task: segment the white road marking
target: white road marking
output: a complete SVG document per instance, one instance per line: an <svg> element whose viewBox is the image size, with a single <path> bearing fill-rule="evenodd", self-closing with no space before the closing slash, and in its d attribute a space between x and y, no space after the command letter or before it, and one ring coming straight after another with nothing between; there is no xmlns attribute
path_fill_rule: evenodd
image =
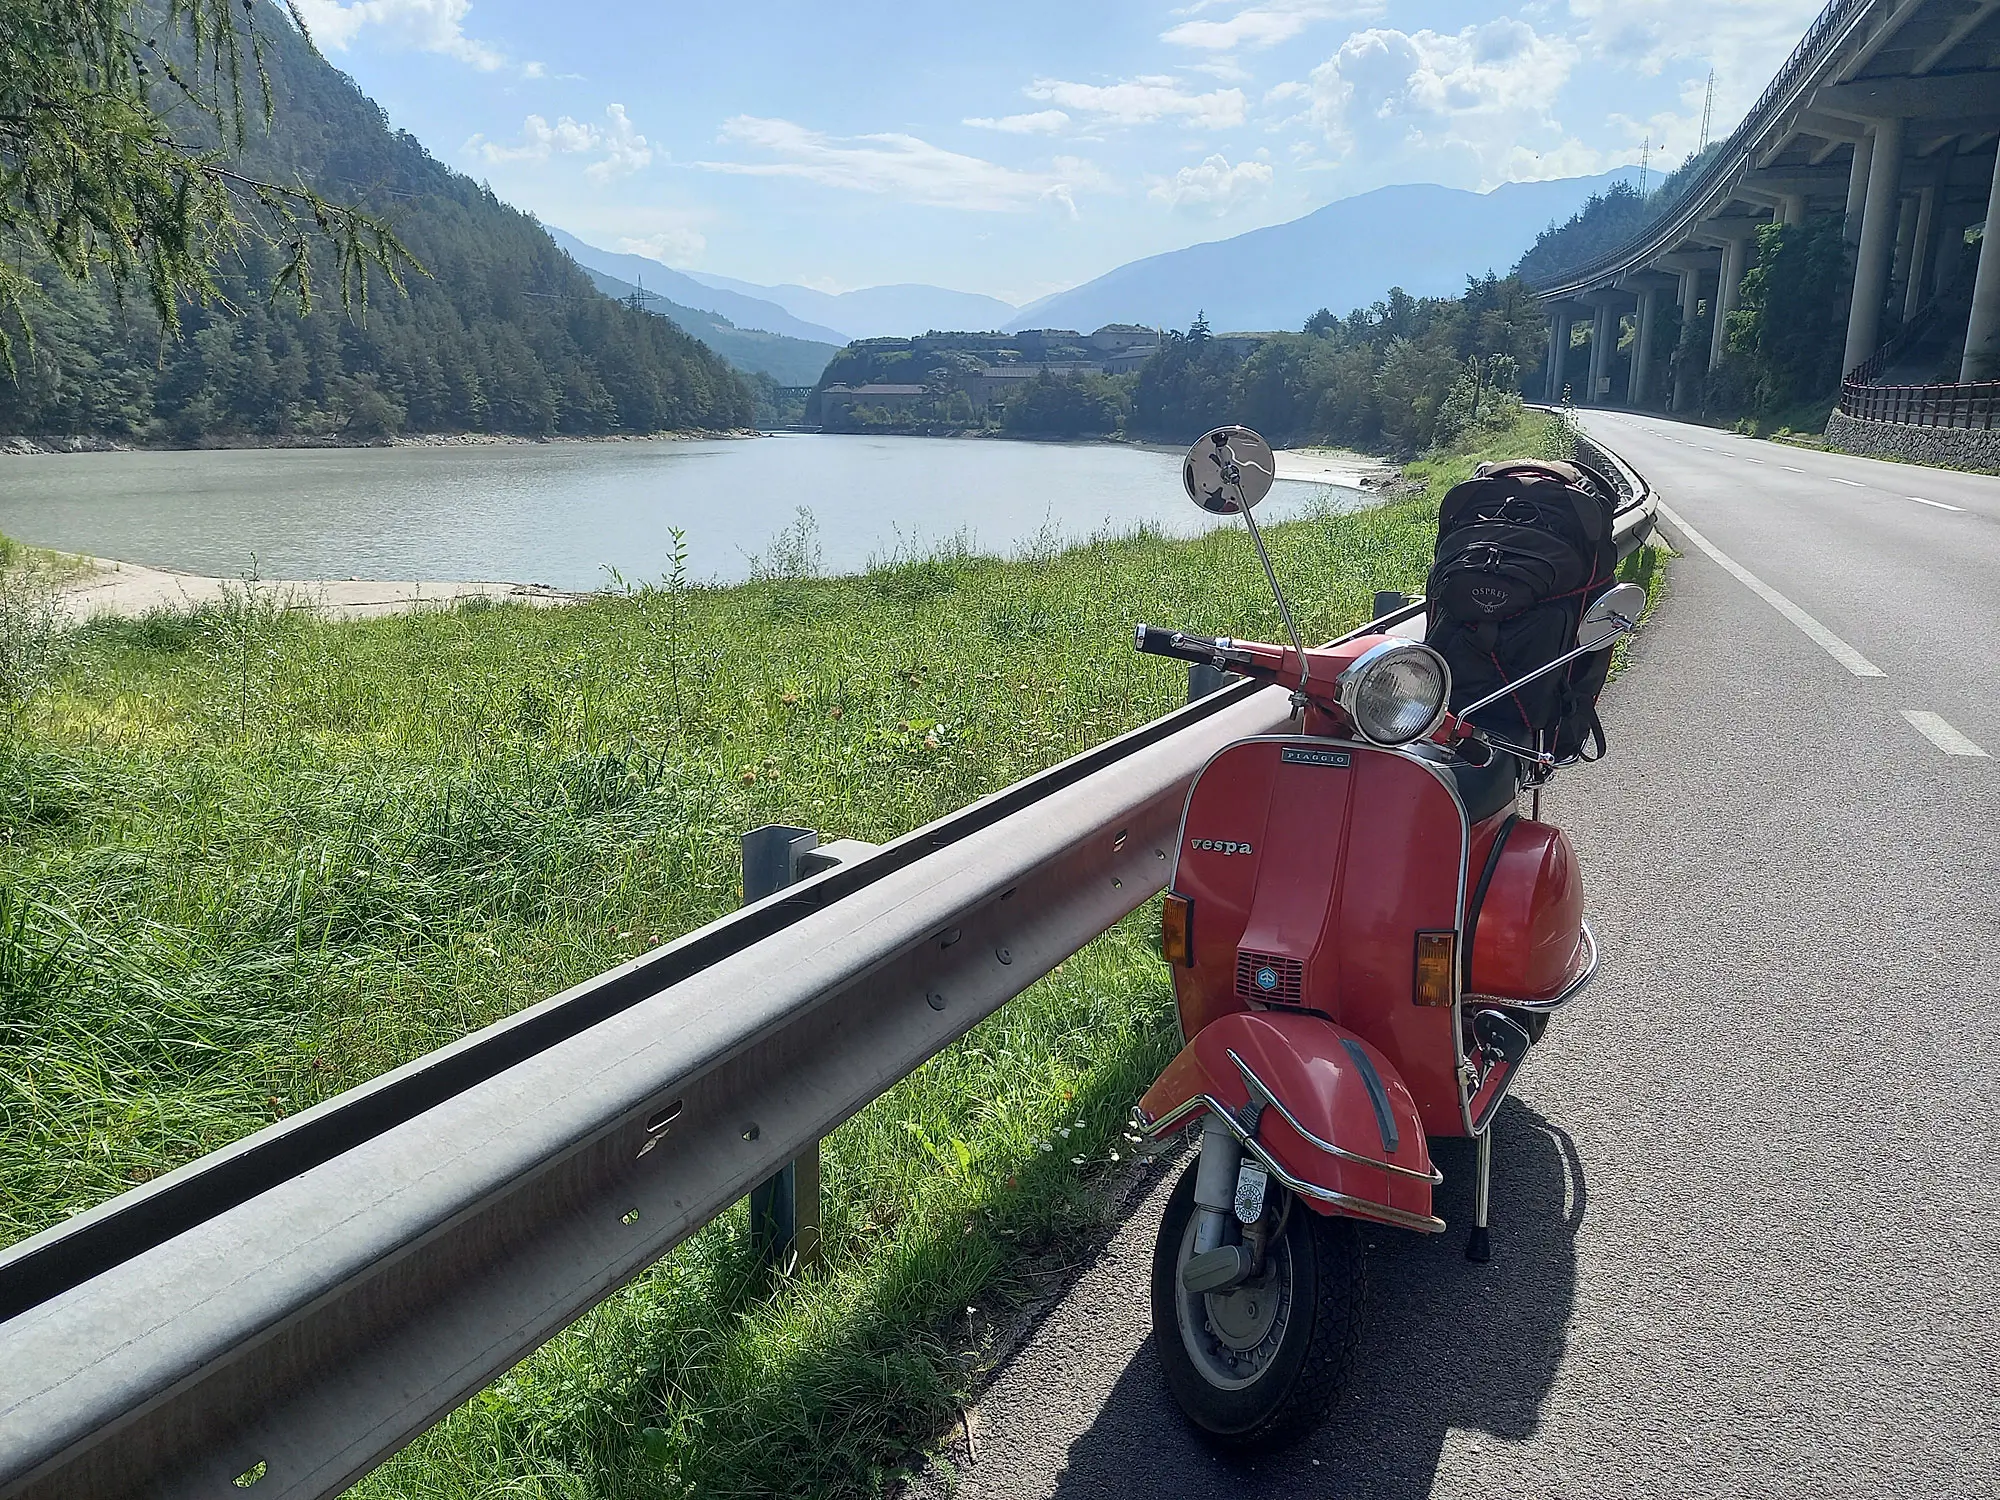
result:
<svg viewBox="0 0 2000 1500"><path fill-rule="evenodd" d="M1762 466L1766 466L1766 461L1752 457L1744 457L1745 462Z"/></svg>
<svg viewBox="0 0 2000 1500"><path fill-rule="evenodd" d="M1906 497L1914 502L1949 511L1962 513L1965 508L1913 495Z"/></svg>
<svg viewBox="0 0 2000 1500"><path fill-rule="evenodd" d="M1779 612L1855 676L1865 678L1881 678L1887 676L1859 652L1829 630L1814 617L1719 550L1664 503L1658 503L1658 512L1674 530Z"/></svg>
<svg viewBox="0 0 2000 1500"><path fill-rule="evenodd" d="M1835 476L1830 476L1833 482L1853 487L1868 487L1863 483Z"/></svg>
<svg viewBox="0 0 2000 1500"><path fill-rule="evenodd" d="M1991 758L1987 752L1933 712L1904 710L1901 715L1921 734L1943 752L1950 755L1975 758Z"/></svg>
<svg viewBox="0 0 2000 1500"><path fill-rule="evenodd" d="M1780 466L1787 472L1797 474L1803 474L1807 472L1801 468L1793 466Z"/></svg>

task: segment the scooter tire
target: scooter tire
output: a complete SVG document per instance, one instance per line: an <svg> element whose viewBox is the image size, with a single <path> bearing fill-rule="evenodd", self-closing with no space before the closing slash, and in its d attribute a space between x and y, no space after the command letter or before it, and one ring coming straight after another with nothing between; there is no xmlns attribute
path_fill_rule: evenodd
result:
<svg viewBox="0 0 2000 1500"><path fill-rule="evenodd" d="M1187 1345L1181 1306L1180 1266L1194 1207L1197 1164L1191 1164L1171 1192L1156 1243L1151 1281L1154 1344L1171 1394L1192 1424L1212 1443L1229 1449L1276 1448L1299 1438L1321 1421L1345 1389L1357 1358L1365 1321L1366 1288L1364 1248L1359 1225L1350 1218L1324 1216L1295 1201L1271 1250L1282 1245L1289 1265L1290 1298L1286 1325L1268 1362L1249 1383L1228 1388L1207 1377Z"/></svg>

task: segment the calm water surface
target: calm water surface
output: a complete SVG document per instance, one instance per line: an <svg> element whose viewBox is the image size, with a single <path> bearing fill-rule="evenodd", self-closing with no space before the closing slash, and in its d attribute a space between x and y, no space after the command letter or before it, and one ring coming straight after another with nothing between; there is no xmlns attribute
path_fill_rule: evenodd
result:
<svg viewBox="0 0 2000 1500"><path fill-rule="evenodd" d="M1126 447L829 435L783 435L758 440L362 449L83 454L0 458L0 531L33 544L211 575L269 578L506 579L580 590L603 586L610 567L634 581L664 574L671 557L671 526L687 532L692 576L728 582L744 577L802 505L814 514L825 572L858 571L878 559L966 534L979 551L1005 555L1047 529L1072 540L1149 525L1189 535L1215 524L1184 499L1176 455ZM1371 502L1363 491L1282 481L1258 514L1276 521L1321 502L1345 510Z"/></svg>

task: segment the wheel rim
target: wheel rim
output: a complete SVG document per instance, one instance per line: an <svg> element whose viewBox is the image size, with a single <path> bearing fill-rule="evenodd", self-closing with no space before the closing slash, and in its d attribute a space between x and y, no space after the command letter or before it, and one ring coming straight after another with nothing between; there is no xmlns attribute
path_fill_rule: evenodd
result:
<svg viewBox="0 0 2000 1500"><path fill-rule="evenodd" d="M1206 1382L1220 1389L1242 1389L1256 1383L1269 1369L1290 1330L1294 1305L1294 1269L1288 1238L1277 1235L1266 1251L1264 1274L1219 1293L1190 1293L1180 1276L1192 1256L1199 1215L1191 1215L1182 1237L1174 1270L1175 1302L1180 1338L1195 1368Z"/></svg>

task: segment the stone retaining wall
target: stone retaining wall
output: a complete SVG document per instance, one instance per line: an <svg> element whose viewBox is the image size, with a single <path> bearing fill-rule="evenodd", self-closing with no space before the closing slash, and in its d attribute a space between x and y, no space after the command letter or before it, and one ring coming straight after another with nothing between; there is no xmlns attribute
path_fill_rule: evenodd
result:
<svg viewBox="0 0 2000 1500"><path fill-rule="evenodd" d="M1852 418L1837 410L1830 415L1824 436L1831 445L1843 451L1862 456L1896 458L1924 464L1956 466L2000 472L2000 429L1980 430L1923 427Z"/></svg>

